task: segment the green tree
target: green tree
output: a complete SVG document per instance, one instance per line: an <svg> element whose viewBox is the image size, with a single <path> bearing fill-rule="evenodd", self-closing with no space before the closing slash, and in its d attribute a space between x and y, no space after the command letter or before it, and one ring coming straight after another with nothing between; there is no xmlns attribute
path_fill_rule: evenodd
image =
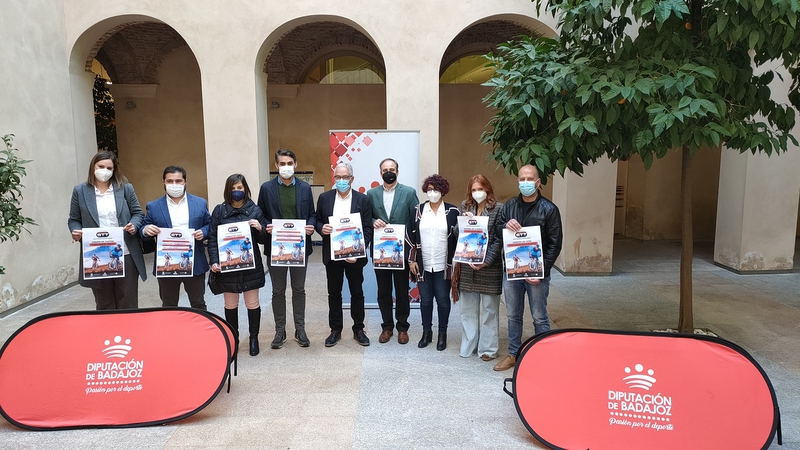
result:
<svg viewBox="0 0 800 450"><path fill-rule="evenodd" d="M515 174L520 163L536 165L542 177L569 170L582 175L583 167L607 155L612 161L639 155L646 168L673 149L682 152L681 192L682 238L679 332L693 332L692 297L692 226L690 170L693 156L700 150L722 145L743 152L764 152L769 155L786 151L789 140L797 146L797 141L790 133L796 121L793 107L773 101L770 84L779 73L766 63L784 67L793 78L789 96L794 107L800 104L797 74L800 34L797 30L799 0L534 0L539 11L544 5L558 20L559 38L526 38L501 45L497 54L488 56L497 73L487 84L493 88L484 101L497 111L482 139L493 146L491 157Z"/></svg>
<svg viewBox="0 0 800 450"><path fill-rule="evenodd" d="M118 152L115 113L115 104L107 85L107 80L96 74L93 89L93 94L95 118L95 126L98 151L108 150L116 154Z"/></svg>
<svg viewBox="0 0 800 450"><path fill-rule="evenodd" d="M29 160L20 160L16 154L17 150L13 145L13 135L3 135L2 140L4 144L4 149L0 151L0 242L4 242L10 239L19 240L20 235L23 230L28 231L24 225L36 225L33 219L23 216L21 212L22 189L21 178L27 174L24 165L30 162ZM5 268L0 265L0 274L5 274Z"/></svg>

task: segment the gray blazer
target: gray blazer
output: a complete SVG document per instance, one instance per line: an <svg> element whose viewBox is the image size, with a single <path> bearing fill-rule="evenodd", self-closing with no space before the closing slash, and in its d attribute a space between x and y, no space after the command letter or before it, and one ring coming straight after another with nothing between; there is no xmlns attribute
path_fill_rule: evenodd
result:
<svg viewBox="0 0 800 450"><path fill-rule="evenodd" d="M146 280L146 268L138 236L138 231L142 225L143 219L143 212L135 193L133 186L129 182L122 185L113 187L116 204L117 219L121 227L132 222L137 232L134 236L125 231L124 236L125 244L143 281ZM70 232L84 228L93 228L100 227L96 202L95 187L86 183L80 183L73 188L68 223ZM99 280L85 280L79 275L79 285L86 287L97 287ZM80 267L80 273L83 273L83 258L79 253Z"/></svg>

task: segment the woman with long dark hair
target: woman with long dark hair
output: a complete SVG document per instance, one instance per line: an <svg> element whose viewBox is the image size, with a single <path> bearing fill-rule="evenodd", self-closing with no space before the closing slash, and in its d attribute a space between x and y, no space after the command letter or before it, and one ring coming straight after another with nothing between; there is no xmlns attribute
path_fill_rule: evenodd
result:
<svg viewBox="0 0 800 450"><path fill-rule="evenodd" d="M75 186L72 193L68 225L73 241L83 241L83 228L123 228L125 247L123 255L114 255L122 258L125 276L120 278L100 279L84 279L84 263L83 252L81 248L79 284L92 289L97 310L116 309L138 309L138 278L146 280L146 270L144 260L137 233L142 224L143 212L132 186L121 172L116 154L108 151L102 151L95 154L90 162L87 181Z"/></svg>
<svg viewBox="0 0 800 450"><path fill-rule="evenodd" d="M266 231L267 223L261 210L251 199L251 191L244 176L237 173L229 176L226 181L224 191L224 202L216 206L212 212L208 240L209 259L216 283L223 292L225 319L238 332L238 314L239 294L243 294L245 306L247 310L250 337L249 348L250 355L255 357L259 352L258 336L260 329L261 310L258 296L260 288L265 285L264 269L259 247L251 242L266 244L268 239ZM219 249L217 243L218 225L247 221L250 228L249 232L251 238L246 245L247 260L254 259L255 267L245 270L221 272Z"/></svg>

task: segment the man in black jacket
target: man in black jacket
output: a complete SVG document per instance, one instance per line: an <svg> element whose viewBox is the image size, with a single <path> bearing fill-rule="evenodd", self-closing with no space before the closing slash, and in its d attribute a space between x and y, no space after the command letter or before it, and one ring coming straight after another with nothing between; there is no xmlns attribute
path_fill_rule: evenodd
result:
<svg viewBox="0 0 800 450"><path fill-rule="evenodd" d="M291 278L293 316L295 328L295 339L301 347L308 347L310 343L305 331L305 306L306 302L305 283L308 259L313 250L308 238L313 234L316 221L312 192L309 185L294 175L297 163L295 154L290 149L279 149L275 155L275 166L279 173L275 178L262 184L259 194L258 203L268 223L267 232L271 234L273 230L272 221L276 219L294 219L306 221L306 236L303 255L306 260L303 267L270 266L269 273L272 286L272 305L276 329L275 336L271 344L271 349L280 349L286 339L286 301L287 271ZM271 261L271 244L266 244L264 253L267 257L267 262Z"/></svg>
<svg viewBox="0 0 800 450"><path fill-rule="evenodd" d="M523 328L524 298L527 293L534 324L535 335L550 331L550 322L546 309L550 278L550 271L560 253L563 239L560 212L554 203L540 195L538 188L541 182L537 168L531 165L524 165L518 172L520 195L511 199L504 204L497 220L497 235L502 236L503 228L516 232L527 226L540 226L542 241L542 251L544 263L544 279L504 280L503 290L507 309L509 341L509 355L494 366L494 371L503 371L514 367L521 344Z"/></svg>
<svg viewBox="0 0 800 450"><path fill-rule="evenodd" d="M330 335L325 341L325 347L332 347L340 340L343 328L342 291L344 279L346 278L351 295L350 313L354 323L352 327L355 339L361 346L368 346L370 342L364 331L364 321L365 317L363 285L363 268L367 262L365 249L371 244L373 235L372 220L372 204L367 196L352 189L353 178L353 170L350 164L340 162L334 169L334 188L319 195L317 209L316 231L323 237L323 262L326 271L328 294ZM331 234L335 228L328 222L332 219L337 220L347 220L342 217L350 214L359 214L363 233L363 256L343 259L334 259L331 254Z"/></svg>

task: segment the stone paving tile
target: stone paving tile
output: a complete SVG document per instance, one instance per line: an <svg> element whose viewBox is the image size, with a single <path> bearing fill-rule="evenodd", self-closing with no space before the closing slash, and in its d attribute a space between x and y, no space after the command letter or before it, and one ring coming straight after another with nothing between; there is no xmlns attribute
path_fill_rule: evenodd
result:
<svg viewBox="0 0 800 450"><path fill-rule="evenodd" d="M471 449L496 448L544 448L521 423L511 398L503 392L503 380L514 372L493 372L492 363L457 355L461 336L458 303L452 308L447 349L443 352L415 347L421 331L419 310L411 309L410 344L377 343L381 320L378 310L367 310L366 327L373 344L362 348L350 337L347 313L342 342L329 349L322 345L328 334L326 282L319 252L313 253L307 280L306 328L312 345L302 349L292 340L293 326L288 327L289 338L281 350L268 349L274 330L270 301L270 284L260 291L262 310L261 355L250 358L244 341L240 347L239 375L234 377L230 393L222 392L204 410L187 419L160 427L44 432L24 431L0 420L0 449L41 448L128 448L132 449L189 448L376 448L448 448ZM782 414L784 446L771 443L770 449L800 449L800 320L800 269L787 274L738 275L713 264L713 243L696 243L694 266L694 326L708 329L746 349L764 369L773 384ZM575 277L553 272L548 308L554 328L589 328L643 331L676 327L678 318L678 274L680 246L677 242L642 242L619 240L615 242L615 263L611 276ZM51 312L93 308L90 291L75 286L0 319L0 343L30 319ZM141 306L159 306L156 282L150 280L140 285ZM507 355L507 327L504 304L500 308L500 357ZM206 296L210 311L222 315L222 296ZM525 338L534 330L526 307ZM246 312L239 308L241 331L246 334Z"/></svg>

